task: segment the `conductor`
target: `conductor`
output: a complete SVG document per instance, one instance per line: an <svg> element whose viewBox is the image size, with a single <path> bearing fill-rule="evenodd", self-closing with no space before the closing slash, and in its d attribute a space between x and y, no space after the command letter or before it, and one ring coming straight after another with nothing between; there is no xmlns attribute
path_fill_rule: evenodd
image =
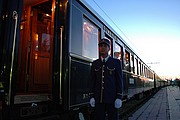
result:
<svg viewBox="0 0 180 120"><path fill-rule="evenodd" d="M91 80L92 86L91 84L90 99L90 105L95 108L95 120L105 120L106 113L108 116L108 120L118 120L118 107L119 109L122 105L122 100L123 86L123 82L122 65L120 60L118 59L113 58L108 54L110 50L111 44L109 39L105 38L104 38L102 39L101 39L98 45L99 45L99 48L100 58L94 61L93 61L91 69Z"/></svg>

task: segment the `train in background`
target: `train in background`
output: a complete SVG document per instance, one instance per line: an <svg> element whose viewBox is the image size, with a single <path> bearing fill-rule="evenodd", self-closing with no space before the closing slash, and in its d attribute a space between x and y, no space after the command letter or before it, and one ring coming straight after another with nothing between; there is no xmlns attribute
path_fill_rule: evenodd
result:
<svg viewBox="0 0 180 120"><path fill-rule="evenodd" d="M79 116L79 114L85 115L84 111L89 110L89 86L90 82L89 78L92 61L99 57L98 48L98 43L101 38L107 37L111 42L111 49L110 54L111 56L121 60L123 65L124 86L124 99L129 99L138 95L140 98L146 92L166 85L166 82L162 82L161 78L152 70L141 59L123 39L109 26L107 22L102 19L84 0L12 0L14 1L0 0L0 7L0 74L1 106L0 112L4 119L25 119L46 117L48 116L55 117L60 116L65 119L70 119Z"/></svg>

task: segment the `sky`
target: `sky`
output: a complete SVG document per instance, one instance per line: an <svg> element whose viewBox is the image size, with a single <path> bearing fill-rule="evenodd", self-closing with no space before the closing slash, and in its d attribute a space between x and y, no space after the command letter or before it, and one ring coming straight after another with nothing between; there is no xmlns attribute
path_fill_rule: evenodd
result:
<svg viewBox="0 0 180 120"><path fill-rule="evenodd" d="M180 53L179 55L180 47L180 0L81 0L87 2L110 26L126 41L143 61L153 70L160 76L165 76L168 78L180 78Z"/></svg>

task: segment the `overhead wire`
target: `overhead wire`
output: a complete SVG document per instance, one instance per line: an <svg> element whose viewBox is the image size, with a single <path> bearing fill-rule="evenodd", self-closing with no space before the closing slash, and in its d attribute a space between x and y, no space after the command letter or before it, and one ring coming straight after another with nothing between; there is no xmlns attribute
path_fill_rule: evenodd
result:
<svg viewBox="0 0 180 120"><path fill-rule="evenodd" d="M117 28L125 37L133 46L137 51L139 51L131 41L126 35L118 26L109 16L98 4L95 0L92 0L97 6L106 16Z"/></svg>

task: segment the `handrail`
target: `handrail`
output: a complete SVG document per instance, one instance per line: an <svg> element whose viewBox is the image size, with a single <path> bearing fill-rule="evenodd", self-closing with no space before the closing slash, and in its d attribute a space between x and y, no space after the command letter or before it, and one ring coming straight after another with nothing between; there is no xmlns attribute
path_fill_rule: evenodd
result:
<svg viewBox="0 0 180 120"><path fill-rule="evenodd" d="M10 105L11 95L12 80L12 75L13 73L12 74L13 70L14 54L15 48L16 38L17 26L18 16L17 11L13 11L13 16L12 17L15 21L14 29L13 42L12 55L11 63L10 76L9 88L9 92L8 97L7 105Z"/></svg>
<svg viewBox="0 0 180 120"><path fill-rule="evenodd" d="M59 82L60 86L59 93L60 91L59 95L60 99L60 104L62 104L62 86L61 88L62 84L62 47L63 33L63 26L61 26L60 29L60 67L59 65L60 69L60 81Z"/></svg>

